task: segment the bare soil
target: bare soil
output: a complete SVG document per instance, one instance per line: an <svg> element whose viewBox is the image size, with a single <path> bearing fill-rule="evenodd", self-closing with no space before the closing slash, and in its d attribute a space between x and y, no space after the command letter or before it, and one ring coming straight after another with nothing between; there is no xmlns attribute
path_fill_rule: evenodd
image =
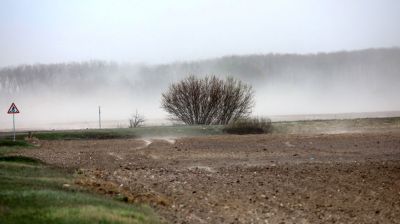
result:
<svg viewBox="0 0 400 224"><path fill-rule="evenodd" d="M175 223L400 223L400 132L388 132L384 133L317 135L280 135L216 136L173 139L145 140L85 140L63 141L41 141L39 148L24 150L21 154L37 158L47 163L66 168L79 170L77 183L98 192L121 197L125 201L147 203L156 209L166 222Z"/></svg>

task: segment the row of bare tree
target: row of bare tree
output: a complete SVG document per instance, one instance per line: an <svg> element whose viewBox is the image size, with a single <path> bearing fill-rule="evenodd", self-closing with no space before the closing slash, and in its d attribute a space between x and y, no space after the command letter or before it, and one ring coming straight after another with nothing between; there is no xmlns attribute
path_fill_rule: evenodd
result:
<svg viewBox="0 0 400 224"><path fill-rule="evenodd" d="M173 120L179 120L191 125L198 124L202 124L206 125L213 124L227 124L240 118L246 117L249 115L254 104L253 97L253 91L251 86L233 78L228 78L223 80L213 76L202 78L198 78L194 76L190 76L181 81L171 85L166 93L162 94L162 108L168 112Z"/></svg>

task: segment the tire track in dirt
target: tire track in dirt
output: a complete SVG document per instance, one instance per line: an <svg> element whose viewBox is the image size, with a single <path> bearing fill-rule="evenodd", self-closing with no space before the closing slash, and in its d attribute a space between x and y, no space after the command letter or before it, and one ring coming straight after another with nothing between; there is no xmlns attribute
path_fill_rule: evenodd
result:
<svg viewBox="0 0 400 224"><path fill-rule="evenodd" d="M174 138L152 138L150 139L140 139L140 141L143 141L143 145L135 147L134 150L140 150L148 148L148 147L156 141L164 141L172 145L174 145L176 141L176 139ZM113 157L117 159L115 160L122 160L126 159L124 157L127 153L129 151L123 151L122 153L110 152L109 151L108 155Z"/></svg>

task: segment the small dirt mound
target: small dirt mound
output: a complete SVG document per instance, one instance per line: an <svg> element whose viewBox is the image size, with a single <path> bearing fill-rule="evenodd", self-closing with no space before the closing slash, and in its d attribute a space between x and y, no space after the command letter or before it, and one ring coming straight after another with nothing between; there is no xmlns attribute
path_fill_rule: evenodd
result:
<svg viewBox="0 0 400 224"><path fill-rule="evenodd" d="M170 201L164 196L151 191L146 189L147 188L142 188L142 192L136 192L132 191L132 189L119 185L114 182L107 181L100 178L106 175L103 171L97 170L80 170L80 177L74 182L77 184L84 187L99 193L111 196L115 198L118 198L124 201L132 203L144 203L153 205L157 205L166 206L170 205Z"/></svg>

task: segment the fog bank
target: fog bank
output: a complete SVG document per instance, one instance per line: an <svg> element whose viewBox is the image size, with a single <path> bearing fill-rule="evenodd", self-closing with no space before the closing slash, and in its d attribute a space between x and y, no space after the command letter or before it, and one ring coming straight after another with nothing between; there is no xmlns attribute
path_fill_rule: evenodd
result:
<svg viewBox="0 0 400 224"><path fill-rule="evenodd" d="M98 106L102 108L102 118L106 127L127 127L129 117L136 109L146 117L147 125L167 123L168 116L160 107L161 93L167 89L170 84L192 74L197 76L216 75L221 77L232 76L252 85L255 91L255 105L253 116L283 117L281 115L358 113L382 111L400 111L400 87L400 48L370 49L366 50L302 55L292 54L278 54L230 56L206 60L158 65L127 64L99 61L72 63L24 65L13 67L0 68L0 107L4 111L0 115L0 130L8 129L12 123L11 116L5 113L12 102L16 103L22 113L16 116L19 129L42 128L47 129L74 128L92 128L97 126Z"/></svg>

